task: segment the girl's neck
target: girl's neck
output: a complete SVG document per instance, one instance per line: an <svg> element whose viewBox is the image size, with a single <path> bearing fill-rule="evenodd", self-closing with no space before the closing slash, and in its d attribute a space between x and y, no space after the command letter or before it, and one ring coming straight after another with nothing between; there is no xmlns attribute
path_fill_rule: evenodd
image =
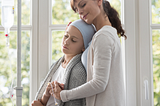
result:
<svg viewBox="0 0 160 106"><path fill-rule="evenodd" d="M74 56L66 55L64 57L64 61L62 63L62 67L65 68L66 68L67 65Z"/></svg>

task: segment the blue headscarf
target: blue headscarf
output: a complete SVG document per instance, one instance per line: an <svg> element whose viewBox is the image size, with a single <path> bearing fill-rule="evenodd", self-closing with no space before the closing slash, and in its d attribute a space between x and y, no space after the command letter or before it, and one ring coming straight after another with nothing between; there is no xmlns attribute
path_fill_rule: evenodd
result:
<svg viewBox="0 0 160 106"><path fill-rule="evenodd" d="M77 20L71 23L70 25L75 26L81 33L82 34L84 43L85 49L87 48L89 43L92 39L93 36L95 32L95 29L93 25L90 25L84 22L84 21L80 19L78 20Z"/></svg>

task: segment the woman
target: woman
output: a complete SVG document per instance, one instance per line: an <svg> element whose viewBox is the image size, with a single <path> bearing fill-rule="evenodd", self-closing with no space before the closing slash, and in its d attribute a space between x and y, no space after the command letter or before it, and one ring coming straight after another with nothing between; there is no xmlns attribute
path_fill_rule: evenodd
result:
<svg viewBox="0 0 160 106"><path fill-rule="evenodd" d="M83 53L82 58L84 58L87 54L87 62L83 64L86 65L87 71L87 83L84 84L78 87L71 90L63 90L57 85L58 83L55 84L54 89L54 94L57 99L61 99L64 102L71 100L82 98L86 97L86 106L125 106L125 98L124 79L122 67L122 63L121 46L119 36L123 36L126 37L124 34L119 16L116 10L111 7L109 2L105 0L71 0L71 6L73 10L79 14L80 18L84 20L86 23L90 24L94 24L94 27L95 25L97 31L93 37L92 40L87 52L87 50Z"/></svg>
<svg viewBox="0 0 160 106"><path fill-rule="evenodd" d="M81 20L77 20L72 23L66 28L65 33L62 40L62 51L64 54L65 55L61 58L51 66L51 68L42 84L37 93L35 102L34 100L31 106L55 106L54 97L50 95L50 90L52 90L50 83L48 86L48 83L51 82L53 84L55 80L59 82L64 84L64 89L69 90L79 86L85 83L86 81L86 72L84 67L81 61L81 54L88 46L88 44L91 40L95 32L94 27L91 25L86 24L85 22ZM74 100L73 100L66 102L65 103L57 100L59 106L85 106L86 100L85 102L85 98L80 99Z"/></svg>

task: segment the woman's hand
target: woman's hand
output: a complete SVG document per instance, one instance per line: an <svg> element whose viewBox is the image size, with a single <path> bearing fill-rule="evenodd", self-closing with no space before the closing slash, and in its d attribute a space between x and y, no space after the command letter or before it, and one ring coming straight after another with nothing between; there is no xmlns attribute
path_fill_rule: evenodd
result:
<svg viewBox="0 0 160 106"><path fill-rule="evenodd" d="M59 83L56 81L55 80L53 87L54 85L53 89L53 93L51 89L50 91L51 95L55 97L57 99L61 100L60 93L62 91L62 87L64 90L64 83L63 85Z"/></svg>
<svg viewBox="0 0 160 106"><path fill-rule="evenodd" d="M39 99L38 101L36 100L32 102L32 106L43 106L43 105L40 101Z"/></svg>

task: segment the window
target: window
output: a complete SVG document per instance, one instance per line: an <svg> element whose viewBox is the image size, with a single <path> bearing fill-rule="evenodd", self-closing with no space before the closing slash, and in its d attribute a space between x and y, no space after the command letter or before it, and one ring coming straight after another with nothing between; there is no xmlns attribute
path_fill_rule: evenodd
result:
<svg viewBox="0 0 160 106"><path fill-rule="evenodd" d="M160 47L159 49L160 43L160 0L152 0L151 9L152 9L151 13L152 11L152 26L151 24L152 32L151 30L152 34L152 47L153 63L153 84L154 100L154 106L159 106L160 104L160 60L159 62L160 56Z"/></svg>

